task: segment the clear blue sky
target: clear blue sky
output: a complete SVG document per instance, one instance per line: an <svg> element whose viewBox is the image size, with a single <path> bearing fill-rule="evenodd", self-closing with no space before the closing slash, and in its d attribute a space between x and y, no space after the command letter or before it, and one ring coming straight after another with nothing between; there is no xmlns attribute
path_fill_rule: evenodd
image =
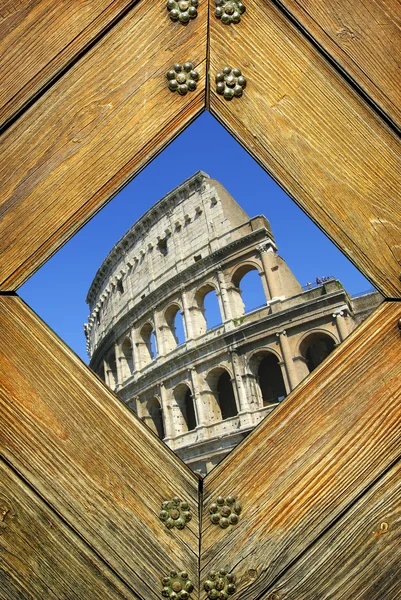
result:
<svg viewBox="0 0 401 600"><path fill-rule="evenodd" d="M83 323L87 321L88 313L85 297L97 269L112 247L144 212L163 196L199 169L219 180L250 216L264 214L270 222L280 255L285 259L302 285L319 277L333 275L338 277L351 295L371 289L371 285L299 208L209 113L204 113L138 175L26 283L19 289L19 294L48 325L87 363Z"/></svg>

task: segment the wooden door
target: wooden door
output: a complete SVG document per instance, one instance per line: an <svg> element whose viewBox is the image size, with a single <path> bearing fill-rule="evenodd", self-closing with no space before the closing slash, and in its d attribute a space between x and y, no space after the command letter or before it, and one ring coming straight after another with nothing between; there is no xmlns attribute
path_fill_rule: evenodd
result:
<svg viewBox="0 0 401 600"><path fill-rule="evenodd" d="M363 598L392 599L401 595L401 583L397 569L400 559L400 343L400 201L399 99L396 86L399 51L395 42L400 16L399 3L345 3L335 8L329 1L313 5L303 0L248 0L240 24L225 25L214 16L214 2L200 1L197 18L186 25L170 22L164 0L75 2L11 1L2 8L5 54L2 104L3 150L0 246L1 315L0 348L1 379L0 588L4 598L161 598L161 578L170 571L186 571L194 587L191 598L208 596L204 586L210 572L224 568L236 576L234 599ZM201 482L142 424L15 294L14 290L175 136L206 108L213 113L387 297L385 303L306 380L231 454ZM200 74L197 90L182 97L167 90L165 73L174 63L192 60ZM248 82L243 96L228 102L214 91L215 73L227 65L241 69ZM161 503L175 496L190 503L193 518L183 530L167 530L159 519ZM243 505L238 524L223 529L211 523L209 509L218 496L233 496Z"/></svg>

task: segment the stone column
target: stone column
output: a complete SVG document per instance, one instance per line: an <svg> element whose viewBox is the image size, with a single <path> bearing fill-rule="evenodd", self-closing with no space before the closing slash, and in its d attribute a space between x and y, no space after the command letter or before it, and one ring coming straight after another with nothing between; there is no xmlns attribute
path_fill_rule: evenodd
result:
<svg viewBox="0 0 401 600"><path fill-rule="evenodd" d="M159 393L161 401L161 406L164 419L165 431L165 436L167 440L171 440L174 436L174 431L172 419L172 408L171 403L168 402L167 392L164 385L164 381L159 384Z"/></svg>
<svg viewBox="0 0 401 600"><path fill-rule="evenodd" d="M135 328L132 328L130 333L131 335L132 348L133 354L134 368L134 372L138 371L141 369L140 358L139 348L137 342L136 336L136 332Z"/></svg>
<svg viewBox="0 0 401 600"><path fill-rule="evenodd" d="M230 352L231 361L236 388L237 392L237 396L240 404L239 408L239 412L249 412L250 408L245 388L243 382L242 376L241 367L239 363L238 354L236 349L232 349Z"/></svg>
<svg viewBox="0 0 401 600"><path fill-rule="evenodd" d="M192 319L188 303L187 292L182 286L181 291L181 297L183 309L184 324L186 337L186 340L192 339L194 337L192 323Z"/></svg>
<svg viewBox="0 0 401 600"><path fill-rule="evenodd" d="M221 298L221 302L223 310L223 321L232 321L232 313L227 291L226 283L225 279L224 274L220 267L217 271L217 277L219 285L219 289Z"/></svg>
<svg viewBox="0 0 401 600"><path fill-rule="evenodd" d="M190 367L189 370L193 393L193 398L196 415L198 427L206 425L206 420L205 411L202 399L199 390L197 374L195 367Z"/></svg>
<svg viewBox="0 0 401 600"><path fill-rule="evenodd" d="M118 384L118 386L122 385L123 381L123 380L122 357L119 344L116 342L114 346L115 351L116 363L117 374L117 378L116 387Z"/></svg>
<svg viewBox="0 0 401 600"><path fill-rule="evenodd" d="M277 270L272 272L272 267L275 266L273 261L274 257L274 249L271 243L267 242L258 246L258 250L260 254L262 262L267 285L270 294L270 298L273 299L283 296L280 283L278 279L278 275Z"/></svg>
<svg viewBox="0 0 401 600"><path fill-rule="evenodd" d="M154 310L153 316L154 328L154 332L156 339L156 344L157 356L164 356L165 352L164 333L160 321L160 316L158 312Z"/></svg>
<svg viewBox="0 0 401 600"><path fill-rule="evenodd" d="M109 376L109 372L110 370L108 364L104 358L103 363L105 379L105 383L110 387Z"/></svg>
<svg viewBox="0 0 401 600"><path fill-rule="evenodd" d="M347 337L349 333L348 330L347 325L345 321L346 316L345 311L341 310L342 311L337 312L332 315L336 322L337 329L340 341L341 342Z"/></svg>
<svg viewBox="0 0 401 600"><path fill-rule="evenodd" d="M280 345L283 358L286 370L289 383L292 391L297 385L300 381L297 375L297 372L295 368L291 351L286 332L284 329L283 331L276 333L276 336L279 337Z"/></svg>

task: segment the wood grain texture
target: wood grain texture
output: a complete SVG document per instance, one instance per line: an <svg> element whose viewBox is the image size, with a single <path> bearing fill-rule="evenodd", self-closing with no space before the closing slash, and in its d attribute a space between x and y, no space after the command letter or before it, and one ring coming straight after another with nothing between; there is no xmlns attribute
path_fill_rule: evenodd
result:
<svg viewBox="0 0 401 600"><path fill-rule="evenodd" d="M379 108L397 127L401 129L401 89L400 85L401 69L401 4L399 0L326 0L315 1L311 0L277 0L278 4L284 7L296 20L300 25L337 64L371 99Z"/></svg>
<svg viewBox="0 0 401 600"><path fill-rule="evenodd" d="M397 322L401 315L401 303L385 302L344 342L270 415L227 457L204 480L204 507L201 538L201 581L205 580L209 570L226 566L236 574L239 583L238 592L233 598L252 600L261 596L277 578L401 456L401 365L400 361L401 335ZM225 497L231 493L242 502L243 511L238 525L223 530L209 521L208 507L219 494Z"/></svg>
<svg viewBox="0 0 401 600"><path fill-rule="evenodd" d="M67 347L16 296L1 296L0 301L0 409L2 416L0 427L0 450L3 457L95 551L137 595L146 600L160 598L161 577L172 569L186 569L196 585L198 572L198 479ZM187 499L193 510L193 519L184 530L167 530L159 518L162 502L176 495Z"/></svg>
<svg viewBox="0 0 401 600"><path fill-rule="evenodd" d="M95 599L137 600L138 596L128 589L96 555L0 458L0 597L4 600L50 600L61 598L71 600Z"/></svg>
<svg viewBox="0 0 401 600"><path fill-rule="evenodd" d="M164 0L149 0L137 4L116 26L10 128L3 138L1 179L3 183L0 204L0 277L3 289L13 289L19 285L108 200L118 191L169 142L205 108L206 21L207 5L203 2L199 8L199 17L185 27L168 19ZM197 90L182 97L168 90L165 74L175 62L193 61L200 74Z"/></svg>
<svg viewBox="0 0 401 600"><path fill-rule="evenodd" d="M329 236L386 297L400 297L401 245L399 227L401 219L401 153L399 140L304 37L272 3L248 0L246 12L237 27L224 26L215 18L211 18L210 35L211 111ZM215 92L214 76L227 64L240 68L249 81L243 96L229 102Z"/></svg>
<svg viewBox="0 0 401 600"><path fill-rule="evenodd" d="M2 126L35 95L54 78L89 44L133 2L133 0L91 0L83 2L68 0L57 2L50 0L0 0L0 70L1 74L0 97L0 126Z"/></svg>
<svg viewBox="0 0 401 600"><path fill-rule="evenodd" d="M345 516L323 535L296 564L292 567L262 596L261 600L319 600L323 599L382 600L394 600L401 597L401 580L399 567L401 562L401 465L399 463L382 478L347 512Z"/></svg>

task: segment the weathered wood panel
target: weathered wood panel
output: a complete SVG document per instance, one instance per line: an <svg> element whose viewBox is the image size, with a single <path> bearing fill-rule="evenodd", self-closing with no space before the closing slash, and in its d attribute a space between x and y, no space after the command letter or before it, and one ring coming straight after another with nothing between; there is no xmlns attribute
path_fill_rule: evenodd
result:
<svg viewBox="0 0 401 600"><path fill-rule="evenodd" d="M91 50L8 130L3 139L1 179L3 183L0 201L0 279L3 289L15 289L41 264L159 151L203 110L205 101L206 23L207 5L201 2L198 18L185 27L166 18L165 0L149 0L139 3ZM193 61L201 75L197 90L182 97L168 90L165 74L175 62Z"/></svg>
<svg viewBox="0 0 401 600"><path fill-rule="evenodd" d="M0 127L7 121L47 84L53 79L89 44L131 4L134 0L91 0L83 2L68 0L57 2L50 0L4 0L0 7L0 69L1 75L0 98Z"/></svg>
<svg viewBox="0 0 401 600"><path fill-rule="evenodd" d="M272 3L248 0L246 12L237 26L225 26L213 16L210 26L211 111L297 202L387 298L400 296L401 247L399 229L401 218L401 153L399 140L372 109L368 107L304 36L294 27ZM241 69L249 81L243 96L229 102L215 92L214 74L228 64Z"/></svg>
<svg viewBox="0 0 401 600"><path fill-rule="evenodd" d="M126 599L135 600L139 597L128 589L99 558L0 458L0 596L2 600L53 599L62 598L70 600L99 599L109 598L119 600Z"/></svg>
<svg viewBox="0 0 401 600"><path fill-rule="evenodd" d="M145 600L160 598L161 577L172 569L186 569L196 585L198 570L198 479L68 348L30 311L18 297L3 295L0 299L0 411L2 415L0 426L0 446L3 457L97 553L135 593ZM193 519L184 530L167 530L159 517L162 502L176 495L187 499L193 509Z"/></svg>
<svg viewBox="0 0 401 600"><path fill-rule="evenodd" d="M401 62L401 3L397 0L334 0L317 1L309 0L275 0L278 4L285 8L319 45L354 81L393 122L399 129L401 125L401 91L400 84Z"/></svg>
<svg viewBox="0 0 401 600"><path fill-rule="evenodd" d="M201 539L201 581L205 581L208 570L227 566L239 579L238 596L245 600L259 598L281 573L351 506L356 499L401 456L401 365L400 360L401 334L397 324L401 314L401 304L386 302L344 342L264 421L230 455L207 476L204 483L204 508ZM225 496L233 494L244 505L239 524L225 530L211 524L207 508L220 495ZM342 574L347 579L346 568Z"/></svg>
<svg viewBox="0 0 401 600"><path fill-rule="evenodd" d="M289 569L262 598L266 600L281 600L287 599L305 600L336 599L394 600L401 597L401 579L400 575L401 553L401 466L399 462L347 512L345 516L323 535L294 566Z"/></svg>

